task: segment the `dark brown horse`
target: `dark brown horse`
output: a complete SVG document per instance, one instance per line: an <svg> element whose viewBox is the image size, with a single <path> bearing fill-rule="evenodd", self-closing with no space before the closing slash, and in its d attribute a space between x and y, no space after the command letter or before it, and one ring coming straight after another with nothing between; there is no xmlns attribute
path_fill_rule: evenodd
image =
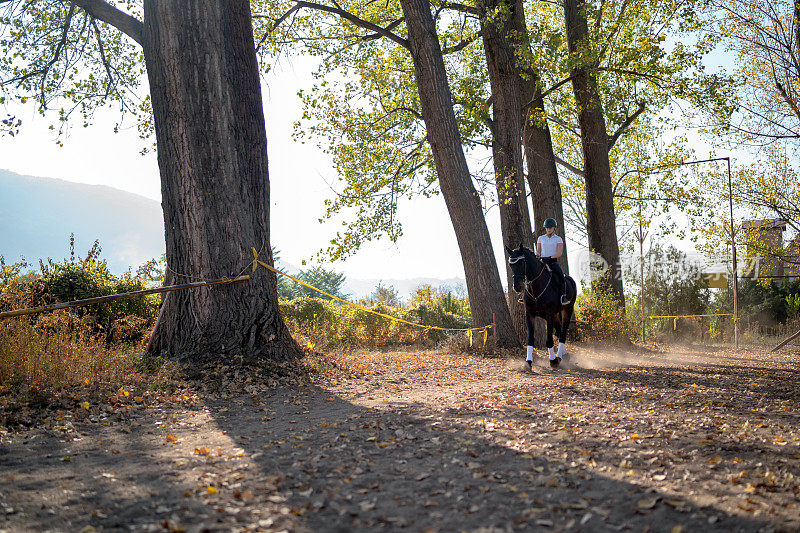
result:
<svg viewBox="0 0 800 533"><path fill-rule="evenodd" d="M566 275L566 287L568 304L562 305L560 284L551 270L530 250L521 245L515 250L505 247L509 257L508 261L513 273L513 287L516 293L522 293L526 311L527 341L527 364L532 367L532 358L534 338L533 318L539 316L547 322L547 346L551 367L557 367L563 358L567 331L574 312L574 304L577 293L576 282L570 277ZM557 330L559 343L557 354L554 350L553 329Z"/></svg>

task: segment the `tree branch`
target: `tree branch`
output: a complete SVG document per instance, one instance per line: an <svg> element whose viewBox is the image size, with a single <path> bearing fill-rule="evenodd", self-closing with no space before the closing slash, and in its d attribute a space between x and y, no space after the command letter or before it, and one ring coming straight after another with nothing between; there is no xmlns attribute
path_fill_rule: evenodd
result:
<svg viewBox="0 0 800 533"><path fill-rule="evenodd" d="M558 157L554 155L554 158L557 163L579 176L584 177L585 175L585 171L574 166Z"/></svg>
<svg viewBox="0 0 800 533"><path fill-rule="evenodd" d="M334 14L352 23L357 26L374 32L393 41L407 49L410 50L410 44L408 40L398 35L387 29L370 22L364 20L338 7L333 7L303 0L293 0L301 7L305 7L322 11Z"/></svg>
<svg viewBox="0 0 800 533"><path fill-rule="evenodd" d="M404 21L404 18L400 18L386 26L384 29L388 31L392 31L399 25ZM382 35L378 33L363 36L361 40L365 41L378 39L382 37Z"/></svg>
<svg viewBox="0 0 800 533"><path fill-rule="evenodd" d="M264 43L270 34L276 30L281 23L288 18L291 14L300 9L300 5L295 5L274 21L272 28L265 32L259 42L255 48L257 54ZM254 14L252 18L266 18L266 15L260 15Z"/></svg>
<svg viewBox="0 0 800 533"><path fill-rule="evenodd" d="M580 135L577 128L575 126L571 125L559 118L553 115L549 114L547 116L548 120L550 120L563 127L578 137Z"/></svg>
<svg viewBox="0 0 800 533"><path fill-rule="evenodd" d="M409 113L419 120L423 120L422 114L415 110L409 107L401 106L390 110L386 112L388 115L400 111L405 111Z"/></svg>
<svg viewBox="0 0 800 533"><path fill-rule="evenodd" d="M782 84L777 80L777 77L775 77L776 86L782 97L794 113L796 117L800 119L800 110L797 105L795 101L790 98Z"/></svg>
<svg viewBox="0 0 800 533"><path fill-rule="evenodd" d="M441 2L440 7L474 15L480 17L481 15L480 11L477 7L471 6L466 5L454 2Z"/></svg>
<svg viewBox="0 0 800 533"><path fill-rule="evenodd" d="M620 29L622 25L622 19L629 3L629 0L624 0L619 12L617 19L612 27L612 30L598 55L597 60L598 64L602 61ZM598 24L602 16L602 14L598 19Z"/></svg>
<svg viewBox="0 0 800 533"><path fill-rule="evenodd" d="M42 108L46 108L45 92L45 84L50 70L56 62L57 62L66 43L72 19L75 11L75 6L70 4L70 8L63 25L61 38L52 57L43 70L40 82L41 98L41 102Z"/></svg>
<svg viewBox="0 0 800 533"><path fill-rule="evenodd" d="M557 83L548 89L543 93L542 94L542 98L544 98L552 92L556 90L561 86L571 81L574 77L574 75L573 75ZM533 102L529 102L531 103L526 104L526 108L528 106Z"/></svg>
<svg viewBox="0 0 800 533"><path fill-rule="evenodd" d="M478 38L482 36L482 29L468 38L463 40L459 43L451 47L447 47L442 49L442 54L445 55L457 52L467 47Z"/></svg>
<svg viewBox="0 0 800 533"><path fill-rule="evenodd" d="M113 26L127 35L140 45L143 45L143 26L142 22L102 0L68 0L73 4L87 12L90 15L100 20Z"/></svg>
<svg viewBox="0 0 800 533"><path fill-rule="evenodd" d="M106 87L106 97L109 95L112 89L114 79L112 74L110 65L107 59L100 32L95 19L92 17L91 21L96 37L101 60L105 68L108 78L108 83Z"/></svg>
<svg viewBox="0 0 800 533"><path fill-rule="evenodd" d="M652 75L631 70L612 67L596 67L596 70L603 71L612 72L645 78L655 83L660 87L664 87L661 85L664 81L662 78Z"/></svg>
<svg viewBox="0 0 800 533"><path fill-rule="evenodd" d="M627 118L614 134L608 137L608 146L609 150L613 146L620 136L638 117L641 113L645 111L645 101L639 101L637 110Z"/></svg>

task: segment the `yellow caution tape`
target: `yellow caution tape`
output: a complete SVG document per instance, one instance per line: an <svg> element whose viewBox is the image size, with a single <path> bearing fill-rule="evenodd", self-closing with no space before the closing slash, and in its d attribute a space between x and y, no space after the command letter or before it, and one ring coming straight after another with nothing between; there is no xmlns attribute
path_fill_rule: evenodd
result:
<svg viewBox="0 0 800 533"><path fill-rule="evenodd" d="M726 316L732 316L732 313L727 313L723 314L706 314L684 315L660 315L648 316L649 319L660 318L679 318L702 317Z"/></svg>
<svg viewBox="0 0 800 533"><path fill-rule="evenodd" d="M303 281L276 269L258 258L258 253L254 247L251 248L254 258L252 264L252 272L254 273L259 265L275 273L286 277L304 286L340 302L359 309L382 317L391 320L422 328L426 330L453 331L464 331L468 332L471 347L473 340L473 331L484 331L484 347L488 338L488 329L495 325L491 324L482 327L468 328L444 328L416 323L378 312L356 303L349 301L328 293Z"/></svg>
<svg viewBox="0 0 800 533"><path fill-rule="evenodd" d="M678 318L708 317L723 316L733 316L733 313L726 313L724 314L706 314L684 315L657 315L648 317L649 319L666 318L673 318L673 330L676 331L677 329L677 322ZM736 318L733 319L736 320Z"/></svg>

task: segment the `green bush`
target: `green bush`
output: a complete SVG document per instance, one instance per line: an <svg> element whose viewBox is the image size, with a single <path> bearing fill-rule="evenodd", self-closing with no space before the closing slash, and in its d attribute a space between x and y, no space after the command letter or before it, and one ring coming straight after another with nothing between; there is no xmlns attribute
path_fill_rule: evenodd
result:
<svg viewBox="0 0 800 533"><path fill-rule="evenodd" d="M325 292L334 296L341 298L345 297L342 292L342 287L346 279L345 275L317 266L306 270L301 270L295 277L300 280ZM284 278L284 281L278 284L278 292L280 297L287 299L291 299L304 296L323 299L330 299L329 297L292 280Z"/></svg>
<svg viewBox="0 0 800 533"><path fill-rule="evenodd" d="M785 297L787 318L789 319L793 319L800 316L800 294L790 294Z"/></svg>
<svg viewBox="0 0 800 533"><path fill-rule="evenodd" d="M147 368L142 359L142 344L151 330L156 316L158 297L139 297L130 299L16 317L0 321L0 395L22 393L44 398L58 391L76 391L82 388L98 386L116 388L140 379L143 385L158 368ZM97 242L84 258L75 258L74 239L70 239L70 258L59 262L52 261L40 262L39 271L31 271L24 261L8 265L0 256L0 312L144 289L155 266L154 262L147 264L134 275L129 272L118 277L109 272L105 262L99 259L100 248Z"/></svg>
<svg viewBox="0 0 800 533"><path fill-rule="evenodd" d="M0 309L6 311L23 307L36 307L59 303L137 291L145 289L150 278L147 273L152 271L153 264L146 265L135 275L129 271L119 277L110 272L105 261L100 259L101 249L97 241L83 258L75 258L73 237L70 242L70 258L59 262L50 259L39 262L39 272L25 272L28 263L20 262L8 265L0 257ZM138 297L85 306L70 308L69 312L77 317L95 333L100 334L109 343L127 343L138 342L153 326L160 300L159 296L138 296Z"/></svg>
<svg viewBox="0 0 800 533"><path fill-rule="evenodd" d="M580 340L591 341L608 341L616 343L623 343L630 342L637 333L637 326L635 322L626 317L624 311L610 294L599 289L583 291L577 298L576 305L576 315L578 322L576 330L576 334Z"/></svg>
<svg viewBox="0 0 800 533"><path fill-rule="evenodd" d="M398 292L393 286L384 286L380 281L379 283L371 294L367 298L362 301L362 304L371 305L382 303L391 306L400 306L400 300Z"/></svg>

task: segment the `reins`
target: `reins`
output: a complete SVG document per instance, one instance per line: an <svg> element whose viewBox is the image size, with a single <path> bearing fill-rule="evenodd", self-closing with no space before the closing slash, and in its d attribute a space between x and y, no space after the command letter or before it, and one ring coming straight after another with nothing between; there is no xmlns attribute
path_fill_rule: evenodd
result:
<svg viewBox="0 0 800 533"><path fill-rule="evenodd" d="M509 264L513 264L521 260L525 260L526 271L525 276L525 292L531 296L536 303L541 296L542 296L549 286L552 280L553 275L552 272L546 264L542 261L542 267L538 275L531 280L527 280L527 261L524 255L519 255L521 256L509 260ZM550 273L548 280L541 292L536 296L533 295L530 288L537 279L546 271Z"/></svg>
<svg viewBox="0 0 800 533"><path fill-rule="evenodd" d="M525 289L528 294L533 298L534 302L537 302L540 297L542 296L549 286L552 279L552 271L545 286L539 294L538 296L534 296L530 290L530 286L532 285L535 280L529 281L526 280ZM538 279L538 275L536 279Z"/></svg>

